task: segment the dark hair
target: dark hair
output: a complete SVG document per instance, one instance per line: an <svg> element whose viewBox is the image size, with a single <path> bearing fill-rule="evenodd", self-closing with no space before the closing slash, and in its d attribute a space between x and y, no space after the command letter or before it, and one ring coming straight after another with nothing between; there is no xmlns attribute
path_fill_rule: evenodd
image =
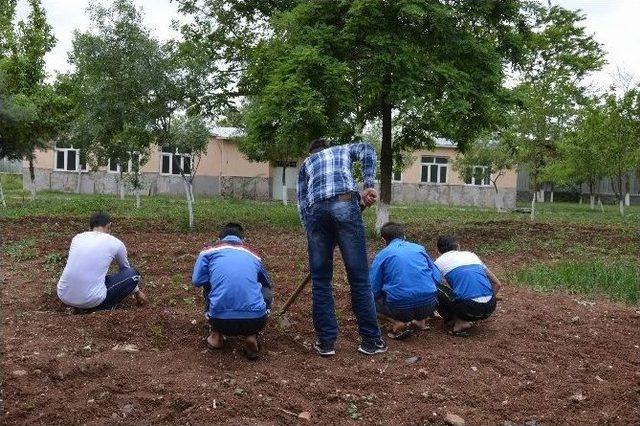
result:
<svg viewBox="0 0 640 426"><path fill-rule="evenodd" d="M387 244L396 238L400 238L404 239L405 235L405 226L402 224L394 222L386 222L382 227L380 231L382 237L386 242Z"/></svg>
<svg viewBox="0 0 640 426"><path fill-rule="evenodd" d="M309 153L313 153L319 151L328 147L329 146L327 140L323 138L319 138L312 140L309 145Z"/></svg>
<svg viewBox="0 0 640 426"><path fill-rule="evenodd" d="M222 239L228 236L235 236L241 239L244 239L244 230L241 224L230 222L225 225L219 234L219 238Z"/></svg>
<svg viewBox="0 0 640 426"><path fill-rule="evenodd" d="M103 227L111 223L111 219L109 215L107 213L103 212L95 212L90 218L90 229L92 230L96 227Z"/></svg>
<svg viewBox="0 0 640 426"><path fill-rule="evenodd" d="M458 243L456 239L453 235L449 234L445 235L439 237L437 241L437 246L438 250L441 254L458 249Z"/></svg>

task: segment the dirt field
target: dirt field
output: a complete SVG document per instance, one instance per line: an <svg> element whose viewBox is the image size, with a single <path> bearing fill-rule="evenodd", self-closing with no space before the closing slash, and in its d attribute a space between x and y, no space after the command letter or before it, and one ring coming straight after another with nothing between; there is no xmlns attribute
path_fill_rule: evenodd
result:
<svg viewBox="0 0 640 426"><path fill-rule="evenodd" d="M115 225L113 233L127 243L131 262L141 269L152 305L139 309L130 303L122 309L86 315L71 315L55 298L55 283L72 235L85 229L84 221L34 218L30 220L0 220L0 232L5 246L32 237L35 245L11 256L3 252L1 272L1 347L2 415L4 424L214 424L306 424L294 415L307 411L316 424L372 423L377 424L444 424L446 413L458 414L470 424L640 424L639 349L640 313L637 308L564 294L541 294L507 284L495 315L477 328L469 339L447 336L437 321L431 329L402 342L389 341L390 350L382 356L366 357L356 353L358 341L344 271L337 269L334 282L341 333L335 358L321 359L310 349L314 338L310 321L310 292L303 293L290 314L291 325L285 330L272 320L262 338L264 357L256 363L245 361L233 340L219 353L206 352L202 339L206 334L199 293L189 286L194 258L202 244L213 239L210 233L181 234L165 232L161 223L141 222ZM262 255L276 285L276 304L281 304L307 273L306 246L300 230L248 229L248 243ZM558 231L549 225L531 226L517 221L473 225L465 231L467 247L499 240L513 234L542 239ZM484 258L499 273L550 254L535 250ZM569 238L586 242L597 239L623 244L628 235L620 232L595 233L593 228L572 228ZM433 253L433 232L411 230L415 237L424 238ZM119 349L127 343L139 349L131 353ZM371 242L371 254L378 244Z"/></svg>

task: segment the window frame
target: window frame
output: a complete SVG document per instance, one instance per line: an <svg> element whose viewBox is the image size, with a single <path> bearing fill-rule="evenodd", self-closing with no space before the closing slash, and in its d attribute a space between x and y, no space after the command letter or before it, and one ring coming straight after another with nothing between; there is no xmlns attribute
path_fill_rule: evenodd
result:
<svg viewBox="0 0 640 426"><path fill-rule="evenodd" d="M85 160L84 165L81 163L80 149L75 148L71 147L59 147L55 146L53 150L54 150L54 154L53 171L62 172L70 172L87 171L88 167ZM72 150L75 154L76 158L76 165L75 169L68 169L69 154ZM63 168L58 168L58 153L62 152L64 157L63 164Z"/></svg>
<svg viewBox="0 0 640 426"><path fill-rule="evenodd" d="M133 164L133 156L137 155L138 157L138 165L140 168L140 156L138 152L136 151L131 151L133 152L128 152L130 157L127 163L127 170L123 172L126 173L130 173L132 172ZM116 165L116 170L112 170L111 167L111 158L108 159L107 168L107 172L109 173L116 174L120 174L121 172L121 165L119 164Z"/></svg>
<svg viewBox="0 0 640 426"><path fill-rule="evenodd" d="M399 171L400 175L400 179L399 180L395 179L395 175L397 171L393 170L392 173L392 182L397 183L402 183L404 179L404 173L403 171Z"/></svg>
<svg viewBox="0 0 640 426"><path fill-rule="evenodd" d="M465 178L464 182L466 186L473 186L486 187L492 185L491 178L491 174L490 167L488 166L475 165L468 167L471 169L469 174L470 182L467 182ZM476 169L482 169L482 178L480 183L476 183Z"/></svg>
<svg viewBox="0 0 640 426"><path fill-rule="evenodd" d="M179 155L180 161L179 167L184 171L184 161L185 157L189 157L189 173L185 173L185 175L189 176L192 174L193 166L193 155L190 153L183 153L179 152L177 148L174 149L170 147L161 147L160 155L159 170L160 174L164 176L180 176L180 173L174 173L174 157ZM169 157L169 172L163 172L163 162L165 157ZM164 149L171 149L171 151L164 151Z"/></svg>
<svg viewBox="0 0 640 426"><path fill-rule="evenodd" d="M445 185L449 184L449 172L450 168L449 157L445 156L431 155L422 155L420 163L420 184L428 184ZM431 181L432 169L434 166L436 169L436 181ZM423 180L425 167L427 167L427 180ZM442 181L442 171L444 168L444 181ZM437 160L445 160L444 162Z"/></svg>

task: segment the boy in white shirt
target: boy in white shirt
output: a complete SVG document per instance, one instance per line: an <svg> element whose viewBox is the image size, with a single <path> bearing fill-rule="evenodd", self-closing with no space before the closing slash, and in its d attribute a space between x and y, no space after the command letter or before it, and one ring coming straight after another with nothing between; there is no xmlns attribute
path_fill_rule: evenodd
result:
<svg viewBox="0 0 640 426"><path fill-rule="evenodd" d="M62 302L77 309L90 311L112 309L128 296L133 293L138 305L144 304L147 299L145 295L138 286L141 278L139 272L129 265L126 248L123 242L110 234L111 226L111 218L105 213L99 212L92 215L90 219L90 231L77 234L72 240L66 265L57 286L57 295ZM120 271L112 275L106 275L113 259L118 264Z"/></svg>
<svg viewBox="0 0 640 426"><path fill-rule="evenodd" d="M438 251L441 255L436 259L435 264L440 270L445 279L437 286L438 302L438 312L443 319L446 329L452 334L458 336L468 336L468 331L472 326L472 322L488 318L496 308L496 295L502 285L498 279L474 253L467 251L460 251L460 246L452 235L439 236L437 243Z"/></svg>

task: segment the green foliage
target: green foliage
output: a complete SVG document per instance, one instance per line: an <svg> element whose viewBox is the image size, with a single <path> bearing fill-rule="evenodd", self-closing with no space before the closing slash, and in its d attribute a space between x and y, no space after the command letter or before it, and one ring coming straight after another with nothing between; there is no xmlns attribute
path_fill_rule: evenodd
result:
<svg viewBox="0 0 640 426"><path fill-rule="evenodd" d="M617 259L595 260L591 259L586 261L563 261L552 264L540 264L528 267L516 272L515 277L517 283L529 286L540 291L551 291L559 289L576 294L584 294L592 296L599 295L604 295L616 300L623 301L630 304L636 304L640 299L640 264L634 262Z"/></svg>
<svg viewBox="0 0 640 426"><path fill-rule="evenodd" d="M473 142L463 155L459 155L453 163L453 169L459 172L462 177L466 179L471 176L473 166L486 166L490 172L490 180L497 191L497 181L504 175L505 171L512 169L515 165L515 154L511 146L502 140L488 136L479 139Z"/></svg>
<svg viewBox="0 0 640 426"><path fill-rule="evenodd" d="M45 13L39 0L29 0L30 12L26 21L15 22L15 1L3 2L0 6L0 78L0 157L7 157L12 159L33 158L35 149L45 147L49 141L59 133L62 110L61 105L62 101L50 85L45 82L44 55L52 49L55 43L51 27L46 21Z"/></svg>
<svg viewBox="0 0 640 426"><path fill-rule="evenodd" d="M536 19L525 65L520 70L520 81L514 90L519 107L511 111L508 128L503 137L516 148L518 163L527 166L535 190L540 182L542 171L549 162L557 156L556 144L571 128L578 109L587 99L586 95L585 78L588 74L601 68L604 63L604 50L585 30L581 23L586 18L582 14L555 6L548 9L540 5L531 3L530 7Z"/></svg>
<svg viewBox="0 0 640 426"><path fill-rule="evenodd" d="M528 24L522 0L458 2L408 1L383 2L368 0L325 2L298 0L268 1L180 0L181 11L192 16L192 22L181 28L185 39L181 51L197 57L199 82L208 81L197 97L202 108L211 111L232 107L237 96L246 96L247 104L243 116L247 133L241 148L254 159L283 160L299 157L311 138L325 135L343 143L360 134L367 121L384 119L381 155L382 199L389 199L393 152L432 146L434 135L454 139L463 148L480 133L500 122L502 108L507 101L503 64L517 64L522 55ZM392 148L390 134L392 111L398 126L396 142Z"/></svg>
<svg viewBox="0 0 640 426"><path fill-rule="evenodd" d="M7 254L15 260L22 261L32 259L36 257L38 253L37 249L35 246L36 241L32 238L27 238L14 243L7 246L4 250Z"/></svg>

